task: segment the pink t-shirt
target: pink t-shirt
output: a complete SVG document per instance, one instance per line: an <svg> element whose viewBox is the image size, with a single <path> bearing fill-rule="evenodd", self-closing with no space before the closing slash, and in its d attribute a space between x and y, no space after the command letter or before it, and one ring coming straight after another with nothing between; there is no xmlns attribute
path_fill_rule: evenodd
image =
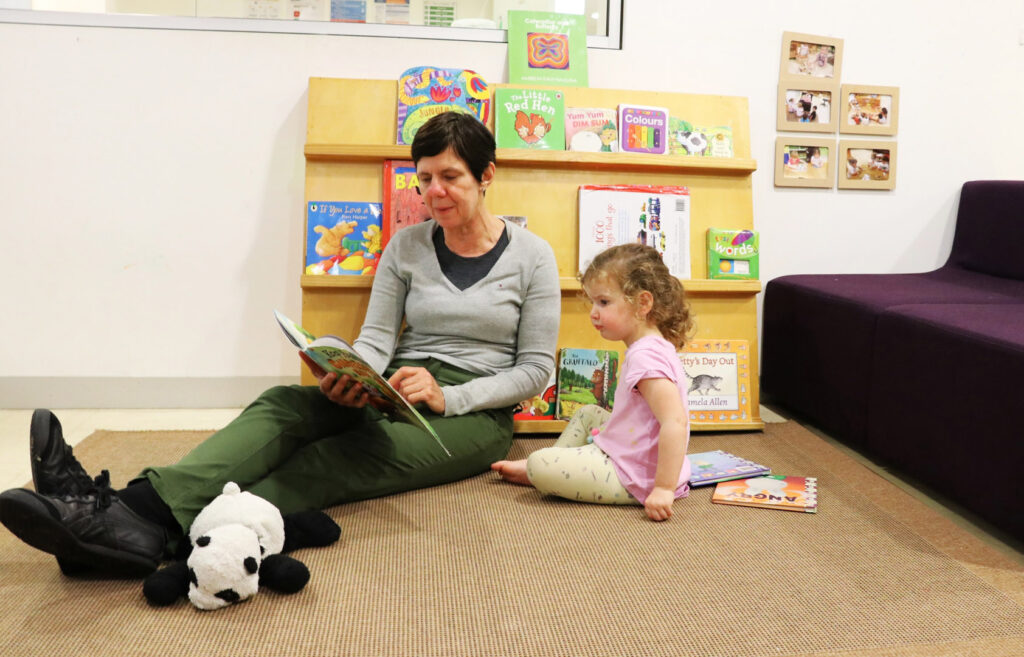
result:
<svg viewBox="0 0 1024 657"><path fill-rule="evenodd" d="M646 336L634 342L625 353L615 396L612 415L606 425L594 439L595 444L610 457L622 484L642 504L653 488L658 460L658 439L660 424L636 386L643 379L667 378L677 385L684 412L688 415L687 397L681 363L672 344L660 336ZM676 489L676 498L688 496L691 463L685 457Z"/></svg>

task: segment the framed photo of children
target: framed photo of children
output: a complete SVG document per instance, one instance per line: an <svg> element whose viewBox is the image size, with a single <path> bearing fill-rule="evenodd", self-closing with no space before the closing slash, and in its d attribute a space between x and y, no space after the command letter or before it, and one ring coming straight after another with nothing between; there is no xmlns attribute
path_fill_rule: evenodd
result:
<svg viewBox="0 0 1024 657"><path fill-rule="evenodd" d="M784 31L780 67L780 80L807 79L827 79L837 83L840 79L843 47L843 39Z"/></svg>
<svg viewBox="0 0 1024 657"><path fill-rule="evenodd" d="M895 184L897 157L897 145L895 141L872 140L839 140L838 187L842 189L857 189L890 190L894 189Z"/></svg>
<svg viewBox="0 0 1024 657"><path fill-rule="evenodd" d="M784 81L779 84L778 93L777 126L778 131L835 132L837 128L838 113L834 110L839 96L839 85L823 80L801 80L799 81Z"/></svg>
<svg viewBox="0 0 1024 657"><path fill-rule="evenodd" d="M796 136L779 136L776 141L775 158L775 185L779 187L801 187L832 188L836 175L836 143L834 139L811 138Z"/></svg>
<svg viewBox="0 0 1024 657"><path fill-rule="evenodd" d="M841 88L840 118L840 133L875 135L893 135L897 134L899 90L897 87L843 84Z"/></svg>

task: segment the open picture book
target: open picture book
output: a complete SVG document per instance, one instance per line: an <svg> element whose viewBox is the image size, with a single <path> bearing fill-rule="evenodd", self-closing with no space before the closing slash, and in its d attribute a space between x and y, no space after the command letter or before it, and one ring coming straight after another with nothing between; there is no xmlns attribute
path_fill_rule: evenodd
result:
<svg viewBox="0 0 1024 657"><path fill-rule="evenodd" d="M422 429L434 439L447 455L451 455L427 420L355 351L348 342L334 335L326 335L318 338L279 312L274 310L275 318L292 344L300 349L299 355L318 379L328 372L333 372L339 376L348 375L356 382L360 383L370 396L369 403L376 408L394 419L406 422Z"/></svg>

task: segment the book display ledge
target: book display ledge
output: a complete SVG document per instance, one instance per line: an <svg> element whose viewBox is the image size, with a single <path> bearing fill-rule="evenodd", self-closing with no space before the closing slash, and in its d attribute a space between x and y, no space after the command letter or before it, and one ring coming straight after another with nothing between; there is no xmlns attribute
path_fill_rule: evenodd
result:
<svg viewBox="0 0 1024 657"><path fill-rule="evenodd" d="M562 288L562 315L558 346L623 350L623 345L606 341L592 328L576 275L578 267L577 190L583 184L643 184L688 186L692 200L690 235L691 278L682 280L696 318L696 339L745 339L751 346L751 370L757 373L756 296L763 289L759 280L711 280L706 277L706 228L753 229L751 179L756 163L750 158L747 98L628 90L565 88L566 107L614 107L621 102L658 104L695 123L733 127L735 158L498 149L496 181L488 193L488 208L495 214L526 215L529 229L549 241L555 252ZM382 163L388 159L410 159L410 146L395 144L397 81L310 78L305 156L305 200L382 201ZM302 325L316 334L333 333L352 341L357 335L366 310L372 276L325 276L301 275ZM748 423L723 425L692 422L693 431L763 429L759 413L759 393L756 374L749 383L752 413ZM515 433L558 433L565 427L565 420L516 421ZM303 383L314 383L312 376L302 367Z"/></svg>

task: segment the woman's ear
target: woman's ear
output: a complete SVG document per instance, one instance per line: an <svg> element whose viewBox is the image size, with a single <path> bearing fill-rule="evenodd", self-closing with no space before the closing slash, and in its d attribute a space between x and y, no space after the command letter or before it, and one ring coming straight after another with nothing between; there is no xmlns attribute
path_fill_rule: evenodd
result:
<svg viewBox="0 0 1024 657"><path fill-rule="evenodd" d="M483 172L481 176L481 188L485 191L493 181L495 173L495 165L492 161Z"/></svg>

